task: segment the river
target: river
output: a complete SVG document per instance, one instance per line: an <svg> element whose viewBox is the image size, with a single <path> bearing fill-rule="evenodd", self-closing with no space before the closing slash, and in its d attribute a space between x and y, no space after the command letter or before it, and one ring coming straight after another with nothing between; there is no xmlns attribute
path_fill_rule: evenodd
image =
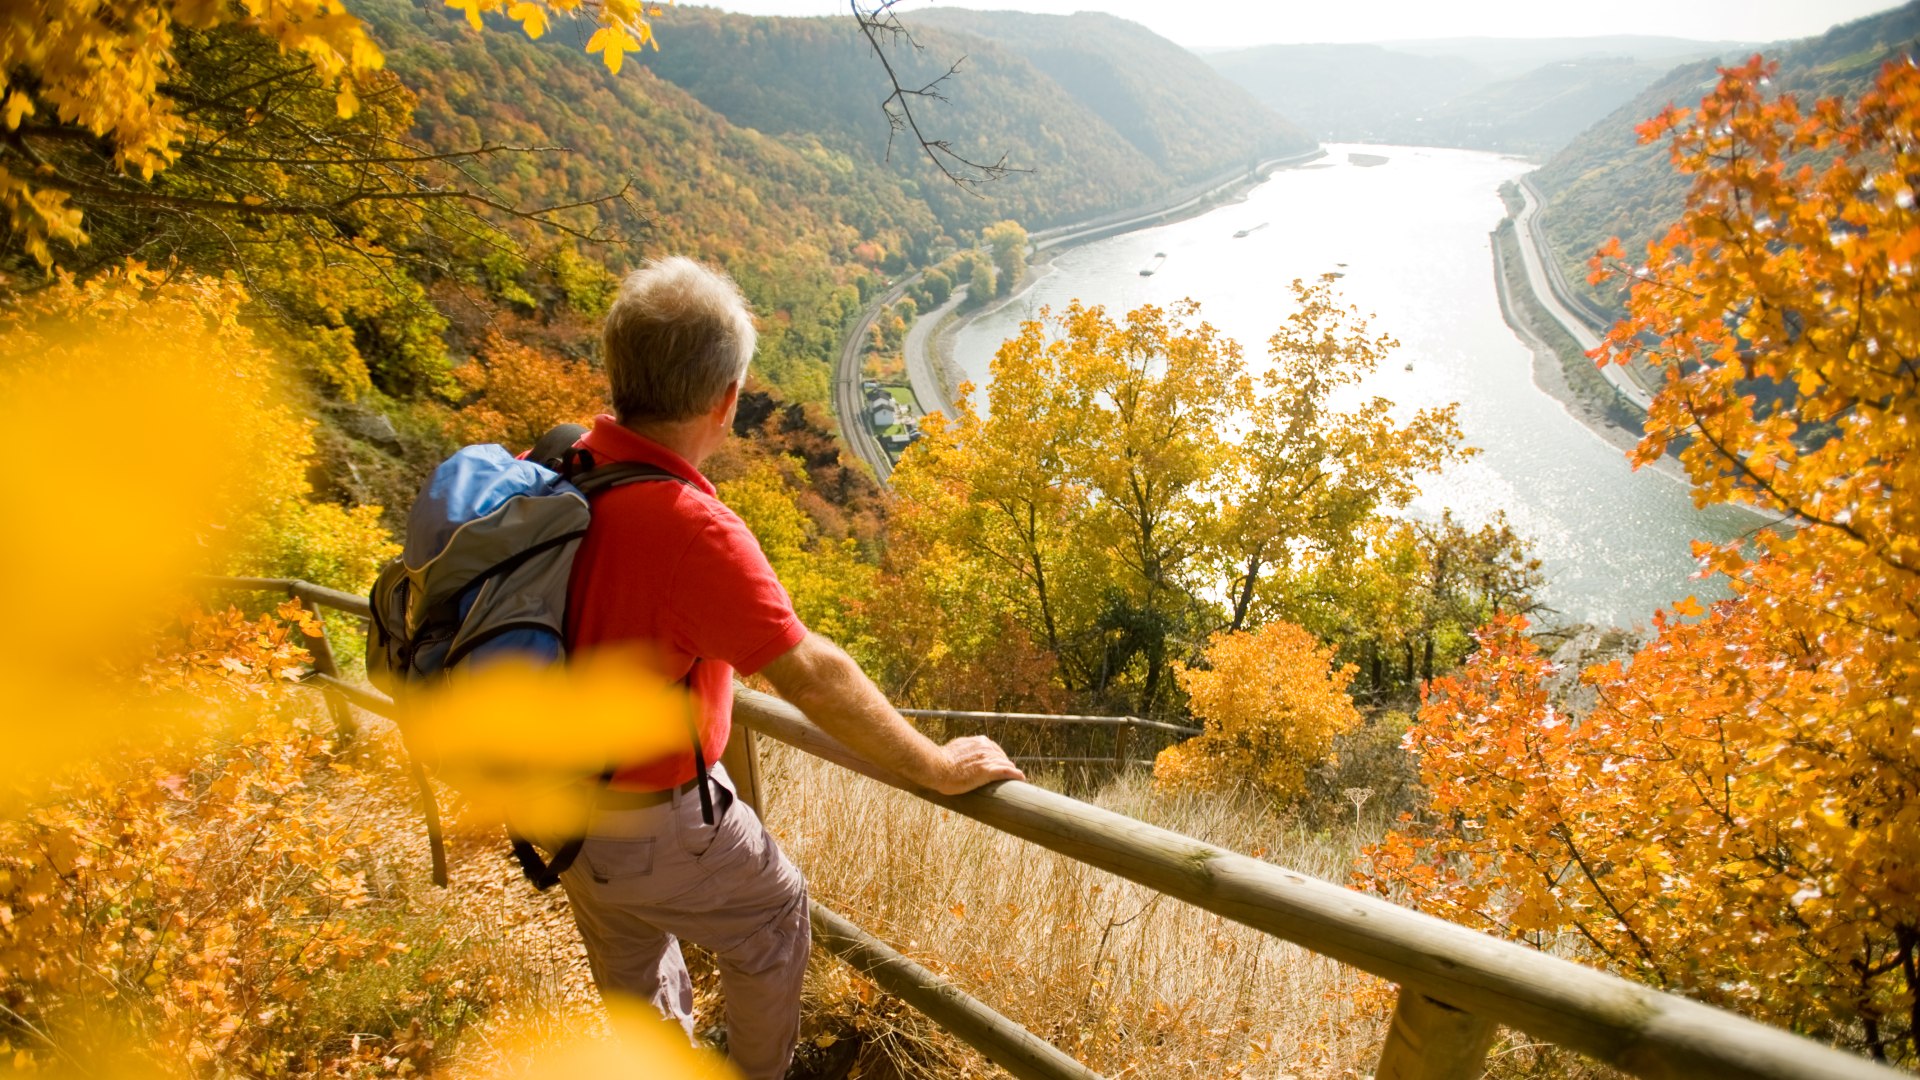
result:
<svg viewBox="0 0 1920 1080"><path fill-rule="evenodd" d="M1461 428L1478 456L1427 479L1411 513L1436 518L1444 507L1473 523L1501 510L1542 561L1547 583L1539 597L1559 614L1548 618L1630 627L1644 625L1653 610L1690 594L1721 595L1711 584L1692 579L1691 539L1723 540L1744 533L1753 519L1727 507L1694 510L1685 483L1654 469L1633 470L1621 451L1603 440L1533 382L1531 353L1504 322L1496 294L1489 234L1504 214L1497 188L1532 167L1516 158L1466 150L1329 144L1328 157L1305 167L1279 171L1242 201L1185 221L1117 236L1059 253L1022 297L958 328L952 354L968 379L984 387L996 346L1044 304L1062 308L1073 297L1117 310L1189 297L1201 302L1203 317L1242 343L1251 364L1264 357L1264 344L1291 307L1290 280L1338 272L1337 292L1400 342L1398 353L1363 387L1407 409L1458 401ZM1349 163L1349 152L1384 156L1387 163L1370 167ZM1151 277L1138 274L1160 253L1167 257ZM1233 233L1265 224L1242 239Z"/></svg>

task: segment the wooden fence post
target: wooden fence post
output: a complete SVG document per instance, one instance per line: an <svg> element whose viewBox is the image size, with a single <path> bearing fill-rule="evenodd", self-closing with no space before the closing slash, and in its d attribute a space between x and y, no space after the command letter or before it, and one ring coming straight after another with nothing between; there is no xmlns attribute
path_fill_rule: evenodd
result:
<svg viewBox="0 0 1920 1080"><path fill-rule="evenodd" d="M1429 997L1410 986L1401 987L1390 1028L1375 1074L1375 1080L1477 1080L1484 1075L1486 1054L1496 1034L1497 1024Z"/></svg>
<svg viewBox="0 0 1920 1080"><path fill-rule="evenodd" d="M1134 725L1131 718L1127 718L1127 722L1115 728L1114 749L1114 767L1116 777L1125 775L1129 764L1129 755L1134 732Z"/></svg>
<svg viewBox="0 0 1920 1080"><path fill-rule="evenodd" d="M302 595L296 590L290 589L290 594L313 619L320 629L318 637L305 638L315 671L331 679L338 679L340 675L336 658L331 645L322 608L310 598ZM324 689L323 693L337 736L344 745L355 741L360 733L358 723L348 702L338 693L331 689Z"/></svg>
<svg viewBox="0 0 1920 1080"><path fill-rule="evenodd" d="M734 785L739 798L764 820L766 813L766 801L757 742L757 733L741 725L735 725L720 761Z"/></svg>

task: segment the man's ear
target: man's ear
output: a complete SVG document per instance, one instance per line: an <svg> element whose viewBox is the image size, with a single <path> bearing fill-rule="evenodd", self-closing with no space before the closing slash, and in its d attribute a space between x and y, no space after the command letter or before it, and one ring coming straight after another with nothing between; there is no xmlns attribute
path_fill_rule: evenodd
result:
<svg viewBox="0 0 1920 1080"><path fill-rule="evenodd" d="M731 428L732 418L739 399L741 383L737 380L730 384L710 415L718 423Z"/></svg>

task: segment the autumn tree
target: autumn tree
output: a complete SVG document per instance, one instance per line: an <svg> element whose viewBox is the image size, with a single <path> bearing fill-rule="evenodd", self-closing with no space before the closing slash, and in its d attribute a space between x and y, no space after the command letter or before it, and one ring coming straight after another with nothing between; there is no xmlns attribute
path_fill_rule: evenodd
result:
<svg viewBox="0 0 1920 1080"><path fill-rule="evenodd" d="M593 238L612 235L619 218L596 212L624 198L618 183L587 206L517 205L480 182L473 169L486 156L552 150L493 143L430 147L412 134L414 96L389 72L366 27L335 0L309 0L260 8L226 0L197 4L92 0L84 3L34 2L10 7L0 45L6 128L0 140L0 202L11 216L0 265L30 284L55 265L85 276L129 259L245 276L258 313L275 316L289 355L326 391L351 399L373 388L407 396L445 385L444 321L427 300L423 279L450 275L449 253L473 259L519 245L510 224ZM630 37L647 23L641 7L619 0L593 10ZM531 2L513 5L529 33L543 33L551 7Z"/></svg>
<svg viewBox="0 0 1920 1080"><path fill-rule="evenodd" d="M1274 584L1274 571L1315 553L1353 557L1366 524L1414 494L1414 476L1455 453L1451 410L1430 410L1398 422L1378 400L1351 412L1330 408L1329 396L1363 376L1390 342L1367 338L1363 321L1334 305L1326 286L1299 286L1297 317L1271 343L1272 374L1254 379L1236 343L1201 320L1198 305L1146 306L1118 318L1079 303L1029 323L996 354L984 415L966 399L951 422L928 426L931 438L904 459L895 479L905 521L923 522L958 550L998 568L999 596L1039 643L1056 653L1065 687L1106 705L1151 713L1173 705L1172 665L1217 629L1248 629L1286 614L1287 593Z"/></svg>
<svg viewBox="0 0 1920 1080"><path fill-rule="evenodd" d="M448 417L449 434L462 443L494 442L518 452L531 447L546 431L562 423L591 424L593 417L607 408L607 386L604 374L585 361L567 359L528 345L510 341L496 332L489 335L477 358L454 372L455 381L472 399Z"/></svg>
<svg viewBox="0 0 1920 1080"><path fill-rule="evenodd" d="M384 59L361 21L334 0L298 0L262 8L224 0L189 5L127 0L35 0L9 8L0 42L0 78L4 78L7 139L0 146L0 196L28 253L43 264L53 259L49 241L84 244L91 215L141 208L169 211L199 223L295 217L329 229L331 216L372 203L399 201L422 207L444 198L486 204L489 196L477 188L422 181L422 167L503 147L437 153L407 142L405 124L329 130L328 119L351 120L375 97L395 97L398 83L381 73ZM652 41L651 5L628 0L525 0L509 12L533 38L544 34L554 13L583 14L601 24L586 46L617 72L623 54ZM203 190L176 190L155 180L180 166L196 167ZM454 0L478 30L482 12L508 9L507 0Z"/></svg>
<svg viewBox="0 0 1920 1080"><path fill-rule="evenodd" d="M1292 283L1296 308L1269 342L1269 365L1246 400L1245 434L1229 451L1221 471L1223 483L1217 538L1221 577L1231 605L1229 630L1254 625L1274 604L1261 588L1272 574L1303 558L1345 560L1357 555L1362 526L1382 509L1402 506L1417 492L1415 477L1465 456L1453 406L1418 411L1403 424L1392 419L1392 402L1378 395L1345 412L1333 408L1332 397L1370 375L1397 344L1390 336L1370 334L1366 319L1355 309L1340 307L1328 282Z"/></svg>
<svg viewBox="0 0 1920 1080"><path fill-rule="evenodd" d="M1201 665L1178 668L1177 679L1190 700L1190 710L1204 725L1204 733L1161 752L1154 763L1155 784L1174 789L1218 787L1248 781L1275 803L1285 805L1301 795L1309 769L1326 759L1337 737L1359 726L1362 717L1346 691L1356 670L1350 665L1336 666L1333 651L1305 630L1288 622L1273 621L1252 632L1232 631L1212 635Z"/></svg>
<svg viewBox="0 0 1920 1080"><path fill-rule="evenodd" d="M1003 344L987 398L994 420L983 420L968 394L963 394L952 420L935 413L921 425L927 437L908 451L895 475L895 529L925 534L918 551L954 552L984 565L988 589L976 595L1017 618L1028 634L1061 660L1061 676L1070 690L1084 687L1093 676L1080 645L1092 632L1091 608L1100 589L1097 572L1075 550L1073 531L1088 502L1087 488L1073 478L1068 462L1086 417L1074 397L1055 394L1072 379L1063 350L1046 348L1037 332Z"/></svg>
<svg viewBox="0 0 1920 1080"><path fill-rule="evenodd" d="M1691 600L1656 622L1656 639L1631 659L1585 672L1600 702L1589 716L1563 716L1548 689L1549 668L1512 620L1495 626L1462 676L1438 683L1411 736L1435 800L1435 818L1389 839L1373 857L1373 873L1423 906L1543 944L1575 935L1597 962L1910 1067L1920 1060L1920 845L1915 845L1920 779L1909 700L1920 690L1920 540L1913 473L1920 430L1920 301L1910 269L1920 245L1913 190L1920 175L1920 70L1894 62L1856 104L1770 96L1772 66L1757 59L1727 70L1697 109L1670 108L1641 129L1644 139L1671 137L1673 165L1693 181L1685 215L1628 268L1617 242L1596 258L1596 276L1630 273L1629 314L1597 352L1604 362L1646 361L1667 374L1636 456L1644 464L1678 441L1699 502L1742 502L1783 518L1745 544L1695 546L1704 566L1728 575L1732 597L1703 612Z"/></svg>

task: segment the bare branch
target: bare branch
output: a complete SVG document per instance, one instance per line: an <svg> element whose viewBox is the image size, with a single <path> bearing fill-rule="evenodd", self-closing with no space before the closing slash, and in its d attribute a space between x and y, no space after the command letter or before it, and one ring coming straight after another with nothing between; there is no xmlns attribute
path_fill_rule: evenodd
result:
<svg viewBox="0 0 1920 1080"><path fill-rule="evenodd" d="M953 183L978 195L978 186L1002 178L1011 173L1032 171L1009 165L1006 153L993 163L973 161L954 149L948 140L927 137L914 110L915 102L949 102L941 87L958 72L966 57L957 60L939 77L919 86L904 84L882 41L917 51L923 49L897 17L895 9L902 0L849 0L849 6L862 32L889 79L891 91L880 104L889 124L888 161L895 136L908 131L935 167Z"/></svg>

